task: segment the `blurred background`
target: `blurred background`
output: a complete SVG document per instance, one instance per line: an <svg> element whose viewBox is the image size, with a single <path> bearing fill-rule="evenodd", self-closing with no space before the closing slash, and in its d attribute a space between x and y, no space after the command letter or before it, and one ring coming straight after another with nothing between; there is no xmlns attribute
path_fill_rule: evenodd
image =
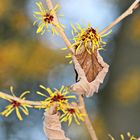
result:
<svg viewBox="0 0 140 140"><path fill-rule="evenodd" d="M33 27L33 22L34 20L32 15L36 8L35 3L37 0L32 1L32 0L5 0L0 2L0 90L10 94L9 87L13 85L17 96L25 90L30 90L31 94L27 98L31 100L39 100L43 99L34 93L39 89L40 84L54 88L59 88L63 85L69 85L74 83L75 76L72 65L68 64L69 60L64 59L66 52L60 51L60 48L65 46L63 42L59 37L53 36L49 33L47 33L42 36L35 33L36 27ZM114 28L112 34L105 39L108 43L107 47L101 53L107 63L110 64L110 70L106 78L104 83L101 87L100 92L89 99L85 99L89 114L95 129L100 140L104 139L104 140L108 139L108 134L112 134L116 139L120 139L119 135L122 133L126 133L129 131L136 136L140 136L140 76L140 9L139 7L132 16L130 16ZM70 1L56 0L61 6L60 13L64 14L65 18L60 18L60 21L67 27L66 32L69 38L72 38L70 23L79 23L83 26L90 22L92 26L101 30L106 26L130 6L130 4L135 0L81 0L68 0ZM43 110L37 110L31 109L29 117L24 117L24 121L20 122L17 118L14 113L10 117L6 118L0 116L0 140L47 140L43 132L42 124ZM82 123L79 127L74 123L68 128L65 123L63 127L64 127L67 136L74 140L90 140L86 127ZM2 111L7 103L0 99L0 111Z"/></svg>

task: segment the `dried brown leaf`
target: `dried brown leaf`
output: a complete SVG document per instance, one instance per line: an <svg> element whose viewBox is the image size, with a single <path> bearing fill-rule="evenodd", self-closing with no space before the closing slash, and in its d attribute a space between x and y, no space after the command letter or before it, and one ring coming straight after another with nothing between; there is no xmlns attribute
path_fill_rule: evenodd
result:
<svg viewBox="0 0 140 140"><path fill-rule="evenodd" d="M60 114L58 113L54 107L51 108L47 111L44 113L44 124L43 122L44 126L44 130L46 137L50 140L71 140L65 136L64 132L61 127L61 123L59 117L60 119Z"/></svg>
<svg viewBox="0 0 140 140"><path fill-rule="evenodd" d="M94 51L94 53L90 54L85 50L79 54L75 55L75 56L79 63L81 67L84 71L87 78L88 82L92 82L103 68L101 64L98 62L97 55L97 50Z"/></svg>
<svg viewBox="0 0 140 140"><path fill-rule="evenodd" d="M103 81L108 71L109 65L104 62L103 59L99 53L95 48L94 53L90 54L84 49L81 49L74 57L73 55L73 60L76 73L76 83L73 85L71 87L72 90L77 93L80 94L86 95L88 97L92 96L94 92L98 92L99 87L102 82L103 84Z"/></svg>

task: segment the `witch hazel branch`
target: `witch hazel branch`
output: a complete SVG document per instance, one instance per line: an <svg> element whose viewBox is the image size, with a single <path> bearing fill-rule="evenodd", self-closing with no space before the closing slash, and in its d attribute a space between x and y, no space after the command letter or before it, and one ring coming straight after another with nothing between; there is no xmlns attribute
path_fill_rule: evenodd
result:
<svg viewBox="0 0 140 140"><path fill-rule="evenodd" d="M97 93L99 89L101 82L102 84L110 66L105 62L99 52L103 50L106 45L103 38L107 36L111 33L111 29L117 24L129 15L131 15L139 6L140 0L136 0L124 13L104 29L100 32L89 24L86 27L82 28L80 24L71 24L72 28L73 42L69 40L65 32L65 26L59 22L59 18L58 11L60 7L59 4L53 5L52 0L46 0L46 5L43 5L42 2L36 2L36 4L38 11L34 12L35 21L34 24L37 28L36 33L39 34L39 33L43 35L46 32L51 31L53 35L58 35L62 38L66 45L66 48L62 48L62 50L68 50L69 52L66 56L66 58L70 58L76 73L76 81L73 85L69 86L63 86L59 89L51 89L42 85L40 87L46 94L36 91L37 96L42 96L45 100L37 101L31 101L26 99L30 91L26 91L22 93L18 98L12 87L10 87L11 95L1 92L0 93L0 98L1 98L9 102L9 105L5 107L5 110L0 113L2 116L7 117L11 115L14 111L17 115L18 119L22 121L23 117L21 113L25 115L30 115L28 110L33 108L38 109L45 109L44 118L44 131L47 138L51 140L56 139L69 140L62 129L61 124L62 122L67 123L69 127L74 119L79 126L81 122L84 122L90 135L92 140L98 140L96 133L92 125L89 117L87 113L83 97L91 97L95 92ZM127 137L131 140L135 140L138 139L129 133L128 132ZM78 95L78 99L77 97L70 94L73 92ZM123 140L125 139L124 135L120 135L121 139ZM115 140L113 136L109 135L110 139Z"/></svg>

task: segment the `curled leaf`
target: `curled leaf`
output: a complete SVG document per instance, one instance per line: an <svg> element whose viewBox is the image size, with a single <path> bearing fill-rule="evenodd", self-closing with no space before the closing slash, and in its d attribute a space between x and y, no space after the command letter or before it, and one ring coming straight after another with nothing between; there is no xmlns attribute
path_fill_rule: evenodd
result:
<svg viewBox="0 0 140 140"><path fill-rule="evenodd" d="M90 55L85 49L83 49L79 51L78 54L72 56L73 58L74 65L76 73L76 79L77 83L72 85L71 88L73 91L79 94L86 95L88 97L92 96L94 92L98 92L100 84L103 83L105 77L108 71L109 67L109 65L104 62L103 59L99 53L99 51L97 49L93 51Z"/></svg>
<svg viewBox="0 0 140 140"><path fill-rule="evenodd" d="M43 122L44 126L44 130L45 134L49 140L71 140L65 136L64 132L61 127L60 118L60 116L55 107L53 107L51 108L47 111L44 113L44 118L45 116L44 120L44 124Z"/></svg>

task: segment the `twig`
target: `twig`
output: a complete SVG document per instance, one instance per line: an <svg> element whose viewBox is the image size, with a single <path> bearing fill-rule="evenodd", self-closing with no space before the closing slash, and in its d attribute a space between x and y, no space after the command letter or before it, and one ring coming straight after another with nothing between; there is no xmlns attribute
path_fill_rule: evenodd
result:
<svg viewBox="0 0 140 140"><path fill-rule="evenodd" d="M68 38L63 30L59 30L61 29L56 26L55 27L56 29L59 33L61 37L65 43L66 45L72 53L74 53L74 49L69 47L72 45L71 44ZM53 5L51 1L52 0L46 0L48 5L49 10L53 9ZM54 12L54 25L59 24L59 21L56 14Z"/></svg>
<svg viewBox="0 0 140 140"><path fill-rule="evenodd" d="M24 104L30 105L33 106L42 106L42 101L36 101L24 100L18 97L10 95L6 93L2 92L0 92L0 98L4 99L8 99L19 102L19 103ZM84 106L81 106L77 105L79 106L73 107L73 106L70 108L77 108L78 107L80 109Z"/></svg>
<svg viewBox="0 0 140 140"><path fill-rule="evenodd" d="M110 24L99 33L101 35L102 35L108 31L117 24L125 18L130 15L134 12L134 10L138 8L140 3L140 0L136 0L124 13Z"/></svg>
<svg viewBox="0 0 140 140"><path fill-rule="evenodd" d="M98 138L97 138L95 130L94 130L91 122L86 110L83 97L81 95L79 98L80 104L80 106L83 106L83 108L80 108L81 112L84 114L86 114L85 119L85 123L87 127L89 133L92 139L93 140L98 140Z"/></svg>
<svg viewBox="0 0 140 140"><path fill-rule="evenodd" d="M12 96L8 94L1 92L0 93L0 97L1 97L13 100L14 101L16 101L20 103L27 104L33 106L41 106L41 104L42 106L41 101L35 101L23 100L17 97Z"/></svg>

